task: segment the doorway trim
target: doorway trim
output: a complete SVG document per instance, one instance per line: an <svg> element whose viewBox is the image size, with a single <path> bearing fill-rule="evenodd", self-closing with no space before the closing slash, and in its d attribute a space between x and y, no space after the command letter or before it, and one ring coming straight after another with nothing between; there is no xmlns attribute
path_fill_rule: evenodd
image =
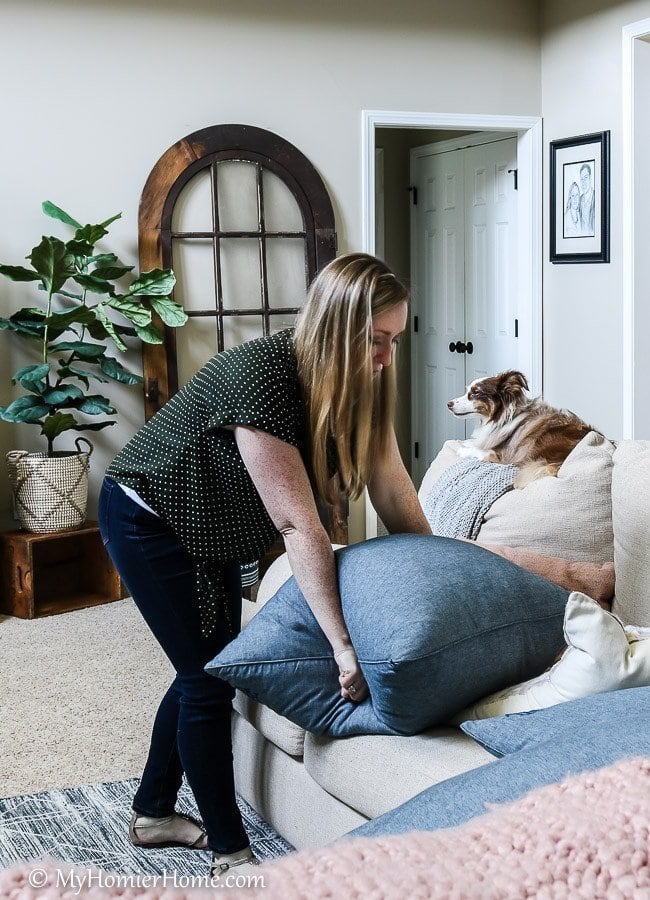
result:
<svg viewBox="0 0 650 900"><path fill-rule="evenodd" d="M517 137L519 258L521 263L518 279L521 304L520 335L528 337L528 347L521 353L533 394L542 393L542 121L540 117L530 117L425 113L380 110L362 110L362 238L364 251L375 253L375 140L377 128L430 128L434 130L467 130L514 133Z"/></svg>
<svg viewBox="0 0 650 900"><path fill-rule="evenodd" d="M527 336L527 346L521 354L522 360L527 360L526 368L532 393L542 393L542 360L543 342L542 317L542 118L536 117L453 114L381 110L362 110L362 155L362 235L363 249L369 253L375 253L375 156L377 128L429 128L433 130L466 130L515 133L517 140L518 191L518 253L520 262L518 280L521 302L520 333L522 337ZM368 501L366 505L366 538L377 534L377 519Z"/></svg>
<svg viewBox="0 0 650 900"><path fill-rule="evenodd" d="M635 284L635 214L634 195L635 177L635 83L634 50L636 40L650 38L650 18L623 26L622 33L622 295L623 334L622 349L623 361L622 384L622 439L633 439L636 433L635 397L635 325L636 311L642 301L637 295Z"/></svg>

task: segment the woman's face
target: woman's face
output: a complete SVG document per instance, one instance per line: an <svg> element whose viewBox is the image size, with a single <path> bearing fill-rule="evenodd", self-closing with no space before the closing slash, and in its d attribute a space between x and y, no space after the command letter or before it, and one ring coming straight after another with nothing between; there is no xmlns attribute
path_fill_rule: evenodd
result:
<svg viewBox="0 0 650 900"><path fill-rule="evenodd" d="M388 311L374 317L372 321L372 353L373 375L378 376L384 367L388 367L392 364L395 347L404 331L408 320L408 304L404 301Z"/></svg>

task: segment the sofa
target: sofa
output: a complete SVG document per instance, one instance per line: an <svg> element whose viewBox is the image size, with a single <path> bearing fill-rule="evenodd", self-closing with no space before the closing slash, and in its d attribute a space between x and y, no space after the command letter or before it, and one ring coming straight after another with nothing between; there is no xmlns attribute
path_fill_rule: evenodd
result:
<svg viewBox="0 0 650 900"><path fill-rule="evenodd" d="M489 730L492 722L523 720L543 731L560 711L567 725L593 695L621 697L633 713L637 689L647 698L650 681L650 441L622 441L616 446L592 434L567 460L556 478L547 477L501 497L485 515L476 540L525 554L557 561L558 570L578 563L601 568L613 563L616 581L610 612L593 602L585 590L569 591L563 627L568 648L559 659L520 684L491 693L483 702L467 705L449 720L415 734L355 734L343 737L311 733L240 690L234 698L233 733L237 791L297 849L322 846L348 834L368 835L458 824L453 812L477 775L491 773L491 800L510 800L541 784L559 782L566 775L635 755L650 755L645 745L610 740L601 754L587 753L578 728L571 737L579 761L566 749L549 768L533 753L526 767L530 777L516 779L511 758L482 735L480 726ZM244 601L243 632L288 576L286 559L279 558L263 578L256 603ZM424 479L420 494L424 507L431 484L454 463L453 446L445 446ZM446 797L431 826L422 812L433 785ZM475 808L464 811L461 820L484 810L484 801L479 790ZM587 743L592 750L598 743L598 732L591 729ZM585 723L594 719L587 704ZM534 719L524 711L538 709ZM582 504L573 494L582 491Z"/></svg>

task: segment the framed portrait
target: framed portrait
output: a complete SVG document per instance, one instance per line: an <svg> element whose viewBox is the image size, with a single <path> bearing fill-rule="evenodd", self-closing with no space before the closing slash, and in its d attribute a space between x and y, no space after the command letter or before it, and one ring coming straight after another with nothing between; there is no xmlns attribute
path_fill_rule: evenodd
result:
<svg viewBox="0 0 650 900"><path fill-rule="evenodd" d="M610 258L610 131L591 134L550 142L550 262L555 263L608 263Z"/></svg>

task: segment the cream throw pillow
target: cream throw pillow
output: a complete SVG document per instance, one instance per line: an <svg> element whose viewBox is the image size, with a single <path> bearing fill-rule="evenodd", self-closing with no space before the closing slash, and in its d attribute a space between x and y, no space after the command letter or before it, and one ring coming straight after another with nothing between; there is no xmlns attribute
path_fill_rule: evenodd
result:
<svg viewBox="0 0 650 900"><path fill-rule="evenodd" d="M469 719L480 719L543 708L602 692L650 685L650 629L637 626L626 626L614 615L606 611L590 598L580 592L573 592L569 597L565 611L564 632L568 646L558 661L547 671L536 677L488 696L454 718L456 723Z"/></svg>
<svg viewBox="0 0 650 900"><path fill-rule="evenodd" d="M611 492L614 445L596 432L590 432L574 449L562 465L556 477L546 476L530 483L525 488L509 491L496 500L487 512L477 538L480 543L527 549L542 554L580 562L605 563L614 560ZM459 441L447 441L425 475L419 493L422 506L432 486L446 468L460 460L456 452Z"/></svg>

